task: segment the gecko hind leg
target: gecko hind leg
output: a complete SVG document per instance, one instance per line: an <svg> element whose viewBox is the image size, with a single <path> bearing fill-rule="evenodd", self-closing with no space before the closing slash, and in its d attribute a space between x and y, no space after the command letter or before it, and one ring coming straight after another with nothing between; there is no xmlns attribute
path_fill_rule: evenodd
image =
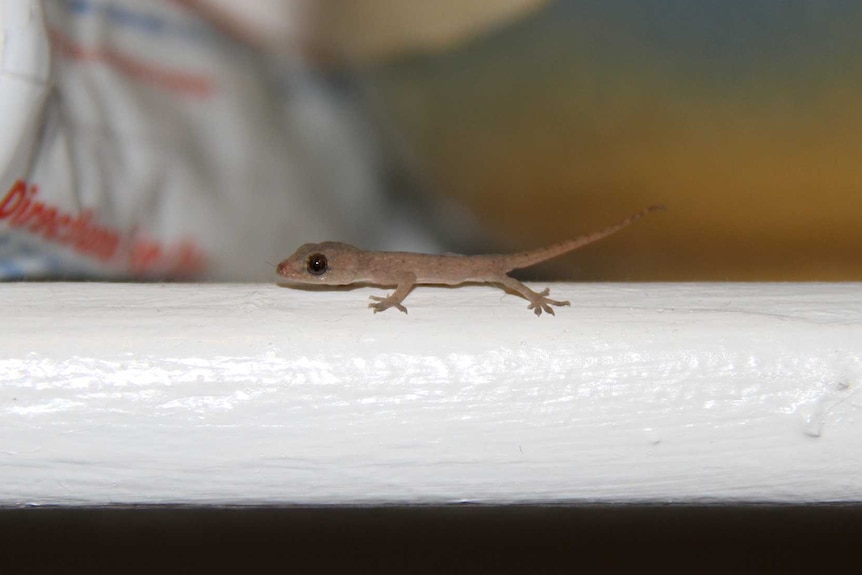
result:
<svg viewBox="0 0 862 575"><path fill-rule="evenodd" d="M537 316L541 315L543 311L551 315L555 315L554 309L550 306L569 306L571 302L567 301L555 300L547 297L550 291L547 287L541 292L534 291L519 281L508 276L505 276L496 283L520 295L529 301L528 309L532 310Z"/></svg>

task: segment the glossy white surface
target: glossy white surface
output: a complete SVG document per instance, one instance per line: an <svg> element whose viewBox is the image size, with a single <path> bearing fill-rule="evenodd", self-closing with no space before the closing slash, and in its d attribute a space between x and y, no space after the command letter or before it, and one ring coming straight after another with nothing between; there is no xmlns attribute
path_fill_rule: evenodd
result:
<svg viewBox="0 0 862 575"><path fill-rule="evenodd" d="M265 284L180 284L19 283L0 285L0 504L213 503L375 503L650 501L859 501L862 497L862 397L862 287L858 284L556 284L550 293L572 301L554 317L535 318L521 299L487 287L417 288L406 300L409 316L392 310L376 315L366 308L367 296L383 290L301 291Z"/></svg>

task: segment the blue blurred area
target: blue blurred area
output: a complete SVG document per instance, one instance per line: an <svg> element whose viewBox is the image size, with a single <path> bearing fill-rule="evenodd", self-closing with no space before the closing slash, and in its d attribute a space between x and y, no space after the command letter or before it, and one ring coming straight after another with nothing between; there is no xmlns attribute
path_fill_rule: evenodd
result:
<svg viewBox="0 0 862 575"><path fill-rule="evenodd" d="M757 73L765 66L791 72L799 68L830 66L839 60L858 57L862 4L856 0L802 1L798 0L619 0L608 2L598 0L559 0L537 15L534 24L546 28L548 35L569 39L580 46L593 44L593 48L624 51L631 57L665 58L686 73L695 74L721 81ZM648 54L635 54L627 51L633 48L645 49Z"/></svg>
<svg viewBox="0 0 862 575"><path fill-rule="evenodd" d="M862 1L854 0L826 0L819 2L779 0L615 0L558 0L520 21L441 55L404 61L405 81L428 80L430 85L414 92L426 91L445 100L453 86L470 85L474 96L481 94L493 83L493 100L519 101L539 93L568 92L570 96L582 95L582 89L631 90L630 96L650 92L672 98L686 94L704 96L736 95L751 99L753 92L764 106L771 97L808 102L826 85L852 87L862 82ZM464 95L457 94L453 107L457 115Z"/></svg>
<svg viewBox="0 0 862 575"><path fill-rule="evenodd" d="M692 57L725 59L743 57L752 50L786 56L788 51L827 47L858 35L857 23L862 7L858 0L791 1L782 0L618 0L611 2L596 0L558 0L542 13L542 17L569 25L592 20L605 23L607 27L634 40L674 53L684 50Z"/></svg>

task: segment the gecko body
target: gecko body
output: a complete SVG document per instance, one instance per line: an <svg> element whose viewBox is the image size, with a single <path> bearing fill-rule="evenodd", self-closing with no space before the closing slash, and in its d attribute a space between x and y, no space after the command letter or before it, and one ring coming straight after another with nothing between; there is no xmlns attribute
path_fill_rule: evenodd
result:
<svg viewBox="0 0 862 575"><path fill-rule="evenodd" d="M488 283L522 296L530 302L528 306L538 317L543 311L554 316L553 306L568 306L569 302L548 298L549 288L538 293L507 274L511 271L528 267L564 254L613 234L653 211L660 210L663 206L651 206L634 214L622 221L597 232L542 248L509 254L458 255L453 253L440 255L406 252L366 251L348 244L336 242L309 243L303 245L277 266L277 273L290 284L338 286L356 284L369 284L384 287L396 287L387 297L369 296L374 301L368 305L375 313L394 307L407 314L407 308L401 303L417 284L454 285L473 283Z"/></svg>

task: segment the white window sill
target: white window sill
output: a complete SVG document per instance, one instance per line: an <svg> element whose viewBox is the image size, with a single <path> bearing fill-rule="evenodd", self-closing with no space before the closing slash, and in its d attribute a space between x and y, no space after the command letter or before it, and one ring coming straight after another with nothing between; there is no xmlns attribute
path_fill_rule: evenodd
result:
<svg viewBox="0 0 862 575"><path fill-rule="evenodd" d="M554 317L534 317L523 300L488 287L418 288L405 300L409 316L394 310L372 315L366 297L383 289L310 292L263 284L177 284L17 283L0 285L0 505L141 503L296 504L500 502L505 503L613 502L862 501L862 284L552 284L551 296L572 301Z"/></svg>

